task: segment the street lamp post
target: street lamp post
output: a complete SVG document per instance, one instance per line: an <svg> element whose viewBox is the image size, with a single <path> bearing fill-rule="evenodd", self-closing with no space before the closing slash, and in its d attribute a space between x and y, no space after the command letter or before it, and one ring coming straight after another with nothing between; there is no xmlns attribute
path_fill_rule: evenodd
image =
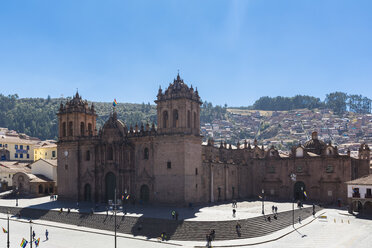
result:
<svg viewBox="0 0 372 248"><path fill-rule="evenodd" d="M33 244L32 235L32 222L33 224L32 220L29 221L30 225L30 248L32 248L32 242Z"/></svg>
<svg viewBox="0 0 372 248"><path fill-rule="evenodd" d="M18 196L19 192L18 191L18 187L16 187L16 206L18 206Z"/></svg>
<svg viewBox="0 0 372 248"><path fill-rule="evenodd" d="M115 224L114 228L115 236L114 234L115 245L114 247L116 248L117 246L117 225L116 221L117 209L117 204L118 206L117 201L116 193L116 189L115 187L114 199L114 203L112 204L113 208L114 216L114 226Z"/></svg>
<svg viewBox="0 0 372 248"><path fill-rule="evenodd" d="M294 202L295 200L294 193L293 191L293 195L292 208L292 213L293 227L294 229ZM292 173L290 176L290 177L293 182L293 184L296 180L296 174Z"/></svg>
<svg viewBox="0 0 372 248"><path fill-rule="evenodd" d="M8 209L7 214L8 214L7 219L7 248L11 247L10 246L9 233L10 230L9 229L9 218L10 212Z"/></svg>
<svg viewBox="0 0 372 248"><path fill-rule="evenodd" d="M264 215L265 214L264 211L264 189L262 189L262 214Z"/></svg>

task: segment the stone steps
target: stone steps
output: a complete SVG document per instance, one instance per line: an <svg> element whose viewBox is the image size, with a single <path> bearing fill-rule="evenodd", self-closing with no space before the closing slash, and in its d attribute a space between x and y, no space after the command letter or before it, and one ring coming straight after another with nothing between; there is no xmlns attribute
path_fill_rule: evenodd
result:
<svg viewBox="0 0 372 248"><path fill-rule="evenodd" d="M271 216L271 222L269 222L262 216L240 220L220 221L195 221L171 220L154 218L122 216L117 216L117 232L122 233L131 234L135 236L140 235L149 238L155 238L159 237L161 232L166 232L168 237L175 240L196 240L201 241L206 239L206 235L213 229L216 231L215 240L227 240L248 238L252 238L266 235L292 225L292 211L278 212L278 220L274 219L272 214L266 216ZM12 215L21 214L21 218L30 219L37 219L63 223L98 229L114 231L114 216L110 215L78 213L74 212L69 213L65 212L59 213L58 211L27 208L22 209L18 208L0 206L0 212L5 213L9 210ZM297 222L299 214L303 220L312 215L312 207L299 210L301 209L295 209L295 222ZM241 236L239 237L235 228L237 221L239 221L241 228ZM317 206L316 211L321 210Z"/></svg>

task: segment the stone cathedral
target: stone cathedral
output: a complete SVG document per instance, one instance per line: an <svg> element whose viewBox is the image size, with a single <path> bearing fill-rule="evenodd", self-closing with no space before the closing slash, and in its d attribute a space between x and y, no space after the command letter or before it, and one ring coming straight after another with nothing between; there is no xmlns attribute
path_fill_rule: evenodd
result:
<svg viewBox="0 0 372 248"><path fill-rule="evenodd" d="M255 197L264 194L265 198L289 200L304 198L304 190L309 200L327 203L339 201L346 202L346 187L345 182L369 174L370 150L366 144L361 145L358 158L353 158L348 154L342 155L338 153L337 147L318 140L317 133L313 132L312 139L304 144L293 147L289 155L280 154L274 147L266 149L255 140L253 144L245 142L234 145L223 143L215 144L211 139L203 145L200 133L200 107L202 103L197 90L190 87L178 76L164 92L160 88L155 101L157 108L157 126L148 124L128 128L123 121L119 120L115 111L101 128L97 131L96 126L96 113L93 103L90 107L77 92L73 99L60 106L58 114L59 126L58 157L58 192L60 199L105 203L114 198L115 188L118 198L124 194L130 194L130 199L145 202L185 205L192 203L203 203ZM292 173L296 174L296 181L292 181L290 177Z"/></svg>

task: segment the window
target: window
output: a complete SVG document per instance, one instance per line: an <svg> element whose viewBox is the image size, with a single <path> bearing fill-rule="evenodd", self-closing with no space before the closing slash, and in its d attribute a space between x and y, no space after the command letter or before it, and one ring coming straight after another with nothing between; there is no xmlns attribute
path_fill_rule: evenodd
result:
<svg viewBox="0 0 372 248"><path fill-rule="evenodd" d="M167 128L168 117L168 113L169 112L165 111L163 113L163 128Z"/></svg>
<svg viewBox="0 0 372 248"><path fill-rule="evenodd" d="M62 137L65 137L66 135L66 122L63 122L62 127Z"/></svg>
<svg viewBox="0 0 372 248"><path fill-rule="evenodd" d="M11 178L11 175L9 173L9 178Z"/></svg>
<svg viewBox="0 0 372 248"><path fill-rule="evenodd" d="M88 149L86 152L86 161L90 161L90 152Z"/></svg>
<svg viewBox="0 0 372 248"><path fill-rule="evenodd" d="M198 168L195 168L195 175L198 175Z"/></svg>
<svg viewBox="0 0 372 248"><path fill-rule="evenodd" d="M52 151L52 157L56 157L56 151Z"/></svg>
<svg viewBox="0 0 372 248"><path fill-rule="evenodd" d="M334 169L332 165L327 165L326 170L327 173L333 173L334 171Z"/></svg>
<svg viewBox="0 0 372 248"><path fill-rule="evenodd" d="M90 122L88 125L88 132L89 136L92 136L92 125Z"/></svg>
<svg viewBox="0 0 372 248"><path fill-rule="evenodd" d="M178 110L174 109L176 110L173 110L173 127L177 127L178 125Z"/></svg>
<svg viewBox="0 0 372 248"><path fill-rule="evenodd" d="M27 145L27 150L29 150L29 145Z"/></svg>
<svg viewBox="0 0 372 248"><path fill-rule="evenodd" d="M170 169L171 169L171 162L169 160L167 163L167 168Z"/></svg>
<svg viewBox="0 0 372 248"><path fill-rule="evenodd" d="M23 145L20 145L20 150L23 150Z"/></svg>
<svg viewBox="0 0 372 248"><path fill-rule="evenodd" d="M45 152L45 156L47 156L47 152Z"/></svg>
<svg viewBox="0 0 372 248"><path fill-rule="evenodd" d="M107 159L109 160L113 160L113 147L111 146L108 147L107 155Z"/></svg>
<svg viewBox="0 0 372 248"><path fill-rule="evenodd" d="M23 158L23 154L21 152L20 157L21 158Z"/></svg>
<svg viewBox="0 0 372 248"><path fill-rule="evenodd" d="M144 158L145 160L149 159L149 149L146 147L144 150Z"/></svg>
<svg viewBox="0 0 372 248"><path fill-rule="evenodd" d="M0 147L2 147L2 144L0 144Z"/></svg>
<svg viewBox="0 0 372 248"><path fill-rule="evenodd" d="M232 187L232 198L236 197L235 196L235 187Z"/></svg>
<svg viewBox="0 0 372 248"><path fill-rule="evenodd" d="M5 144L5 148L9 147L8 146L8 144Z"/></svg>
<svg viewBox="0 0 372 248"><path fill-rule="evenodd" d="M16 152L15 154L15 158L18 158L18 154Z"/></svg>
<svg viewBox="0 0 372 248"><path fill-rule="evenodd" d="M372 193L371 188L367 188L366 193L366 197L372 198L370 197L372 197Z"/></svg>
<svg viewBox="0 0 372 248"><path fill-rule="evenodd" d="M27 154L27 158L29 158L29 154Z"/></svg>
<svg viewBox="0 0 372 248"><path fill-rule="evenodd" d="M18 149L18 145L15 145L15 149Z"/></svg>
<svg viewBox="0 0 372 248"><path fill-rule="evenodd" d="M81 136L85 136L85 126L84 122L81 122L80 125L80 130Z"/></svg>
<svg viewBox="0 0 372 248"><path fill-rule="evenodd" d="M73 136L73 123L74 122L70 121L68 127L68 134L69 136Z"/></svg>
<svg viewBox="0 0 372 248"><path fill-rule="evenodd" d="M219 201L221 197L221 189L222 188L218 187L218 197Z"/></svg>

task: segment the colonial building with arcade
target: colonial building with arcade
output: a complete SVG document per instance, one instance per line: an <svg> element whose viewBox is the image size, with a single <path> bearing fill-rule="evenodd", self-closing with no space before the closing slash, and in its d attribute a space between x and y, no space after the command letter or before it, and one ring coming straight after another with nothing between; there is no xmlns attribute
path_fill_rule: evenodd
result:
<svg viewBox="0 0 372 248"><path fill-rule="evenodd" d="M295 146L289 155L280 154L274 147L266 149L260 146L256 140L251 144L247 142L234 145L223 143L215 144L212 139L203 145L200 133L200 107L202 103L197 89L189 88L178 75L163 93L160 88L155 101L157 108L157 126L151 124L129 127L122 121L118 119L115 110L100 130L96 129L96 112L93 104L89 106L78 93L71 100L61 104L58 114L59 124L58 158L58 192L60 199L67 199L79 201L106 202L114 197L115 188L118 197L125 193L138 200L145 202L185 205L191 203L202 203L254 197L264 194L268 198L288 200L303 198L305 191L309 200L324 202L347 201L347 192L345 182L369 174L370 150L366 144L361 145L358 158L353 158L348 154L342 155L338 153L337 147L318 140L316 131L312 135L312 139L302 145ZM291 180L290 174L296 174L296 181Z"/></svg>

